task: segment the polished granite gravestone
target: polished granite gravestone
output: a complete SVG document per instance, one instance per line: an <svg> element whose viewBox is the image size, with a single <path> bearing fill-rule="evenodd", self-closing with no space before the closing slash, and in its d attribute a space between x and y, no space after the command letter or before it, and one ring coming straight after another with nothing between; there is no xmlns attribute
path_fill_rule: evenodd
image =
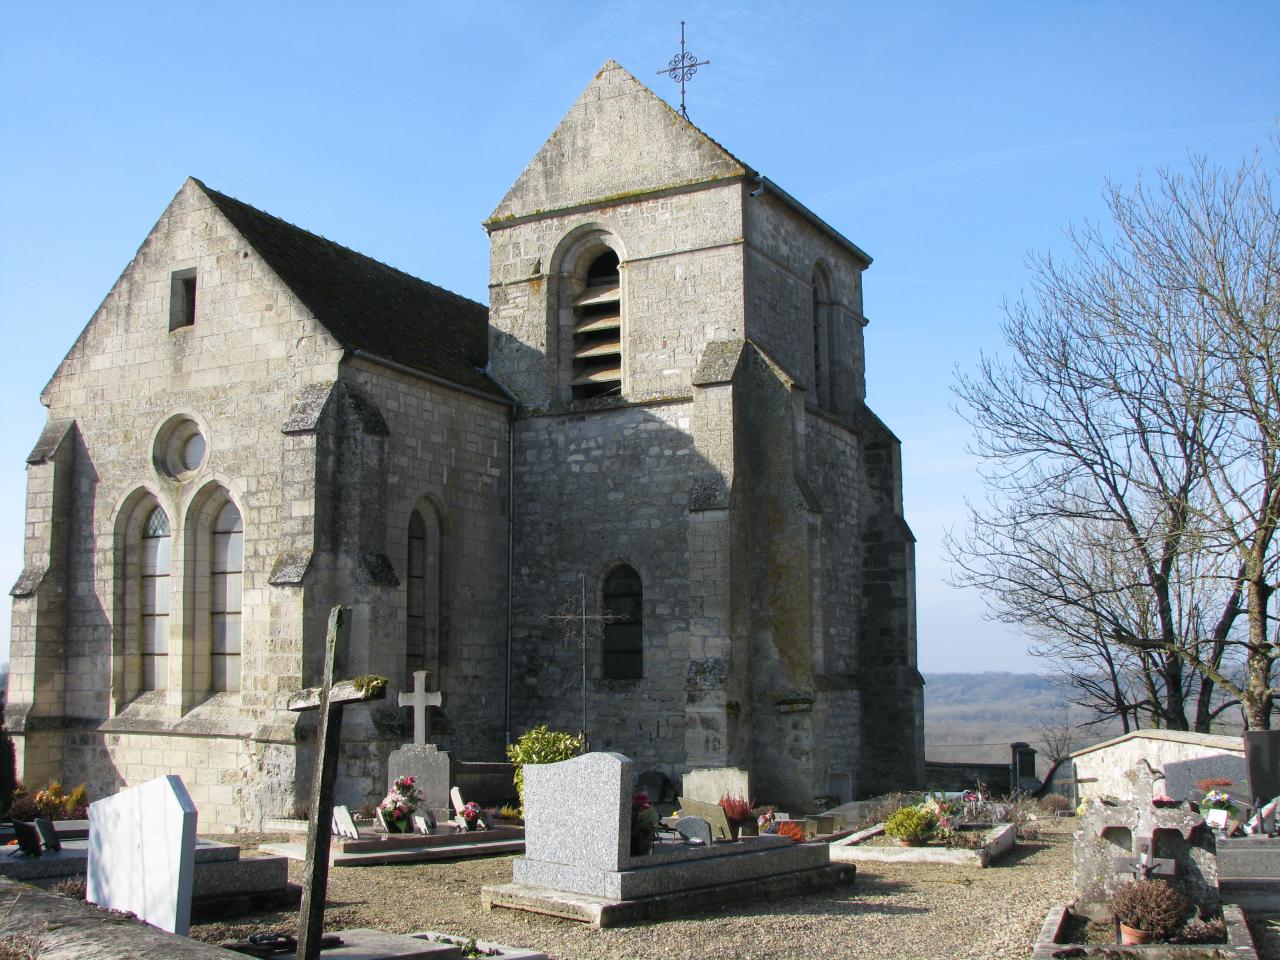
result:
<svg viewBox="0 0 1280 960"><path fill-rule="evenodd" d="M1257 805L1265 804L1280 795L1280 730L1260 730L1243 732L1246 767L1250 792L1249 803Z"/></svg>
<svg viewBox="0 0 1280 960"><path fill-rule="evenodd" d="M86 900L104 907L134 913L144 921L169 932L185 935L189 929L194 874L197 810L180 778L169 774L90 804Z"/></svg>
<svg viewBox="0 0 1280 960"><path fill-rule="evenodd" d="M769 836L695 844L684 841L656 841L648 854L632 855L630 848L630 823L633 788L631 760L616 753L592 753L559 763L524 766L526 839L525 856L513 862L513 883L482 888L484 908L500 907L524 910L588 922L597 927L679 914L726 902L737 902L759 896L778 896L851 881L856 873L849 865L831 865L826 844L797 844L783 837Z"/></svg>

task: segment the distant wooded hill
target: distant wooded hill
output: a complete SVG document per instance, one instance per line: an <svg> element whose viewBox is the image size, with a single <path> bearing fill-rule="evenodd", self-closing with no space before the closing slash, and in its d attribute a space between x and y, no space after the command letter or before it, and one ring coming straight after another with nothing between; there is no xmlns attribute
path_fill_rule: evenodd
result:
<svg viewBox="0 0 1280 960"><path fill-rule="evenodd" d="M1118 735L1121 731L1118 723L1097 728L1080 726L1089 716L1084 710L1068 705L1065 692L1044 675L997 672L978 673L925 673L925 710L926 758L935 761L1007 762L1010 758L1009 744L1019 740L1031 743L1042 755L1045 749L1039 722L1057 726L1065 722L1072 726L1072 750Z"/></svg>

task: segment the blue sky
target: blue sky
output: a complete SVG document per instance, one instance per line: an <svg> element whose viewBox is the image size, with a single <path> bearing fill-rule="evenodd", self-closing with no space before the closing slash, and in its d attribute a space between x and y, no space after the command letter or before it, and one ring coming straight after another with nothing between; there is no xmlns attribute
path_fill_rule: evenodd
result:
<svg viewBox="0 0 1280 960"><path fill-rule="evenodd" d="M1027 251L1062 250L1065 225L1101 215L1103 183L1184 165L1189 151L1232 165L1268 140L1280 115L1280 9L1275 3L841 3L780 6L774 3L472 3L63 2L7 0L0 8L0 317L7 345L0 360L0 582L9 586L21 569L25 458L45 420L39 390L187 175L327 237L482 302L487 300L486 217L601 64L612 57L673 103L679 90L657 72L678 49L680 18L685 18L690 51L711 61L688 86L690 118L734 153L770 177L876 258L866 278L868 402L903 439L906 513L917 537L919 650L923 670L1038 669L1018 631L983 621L981 597L947 587L941 541L945 528L963 522L964 498L980 496L966 426L952 408L953 371L999 345L1000 304L1025 286ZM8 637L8 603L0 613L0 633Z"/></svg>

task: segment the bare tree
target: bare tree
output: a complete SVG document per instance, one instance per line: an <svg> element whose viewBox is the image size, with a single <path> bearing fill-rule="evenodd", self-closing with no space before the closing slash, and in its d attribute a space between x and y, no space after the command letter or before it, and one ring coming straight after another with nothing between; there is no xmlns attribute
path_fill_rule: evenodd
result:
<svg viewBox="0 0 1280 960"><path fill-rule="evenodd" d="M1188 178L1162 171L1153 189L1109 190L1110 228L1088 225L1068 233L1074 256L1065 264L1046 256L1031 260L1031 294L1005 310L1006 358L983 357L975 373L960 376L957 389L973 425L989 498L972 509L969 532L948 542L959 582L984 589L995 617L1031 626L1040 650L1066 666L1077 687L1100 711L1134 723L1144 711L1161 727L1206 729L1231 702L1241 703L1249 727L1268 727L1274 695L1270 676L1277 649L1272 604L1277 569L1276 528L1280 520L1280 218L1267 172L1256 159L1229 173L1196 161Z"/></svg>
<svg viewBox="0 0 1280 960"><path fill-rule="evenodd" d="M1048 763L1052 766L1071 753L1072 746L1076 739L1068 712L1064 710L1052 720L1037 719L1035 726Z"/></svg>

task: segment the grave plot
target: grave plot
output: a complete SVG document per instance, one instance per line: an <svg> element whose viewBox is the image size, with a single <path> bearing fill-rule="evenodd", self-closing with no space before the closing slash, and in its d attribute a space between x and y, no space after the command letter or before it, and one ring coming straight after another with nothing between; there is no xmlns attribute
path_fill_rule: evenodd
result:
<svg viewBox="0 0 1280 960"><path fill-rule="evenodd" d="M978 825L961 828L979 835L980 839L975 847L909 846L876 843L878 839L884 837L886 823L881 823L831 842L830 855L832 861L850 862L925 863L986 867L1014 849L1016 829L1013 824Z"/></svg>
<svg viewBox="0 0 1280 960"><path fill-rule="evenodd" d="M616 753L592 753L560 763L525 767L526 855L513 863L512 883L482 888L484 909L505 908L541 913L604 927L665 917L762 896L776 897L853 881L855 867L831 864L826 844L796 843L782 836L742 837L736 840L715 840L710 823L697 817L682 817L675 839L652 841L652 828L641 825L649 802L636 803L631 760Z"/></svg>

